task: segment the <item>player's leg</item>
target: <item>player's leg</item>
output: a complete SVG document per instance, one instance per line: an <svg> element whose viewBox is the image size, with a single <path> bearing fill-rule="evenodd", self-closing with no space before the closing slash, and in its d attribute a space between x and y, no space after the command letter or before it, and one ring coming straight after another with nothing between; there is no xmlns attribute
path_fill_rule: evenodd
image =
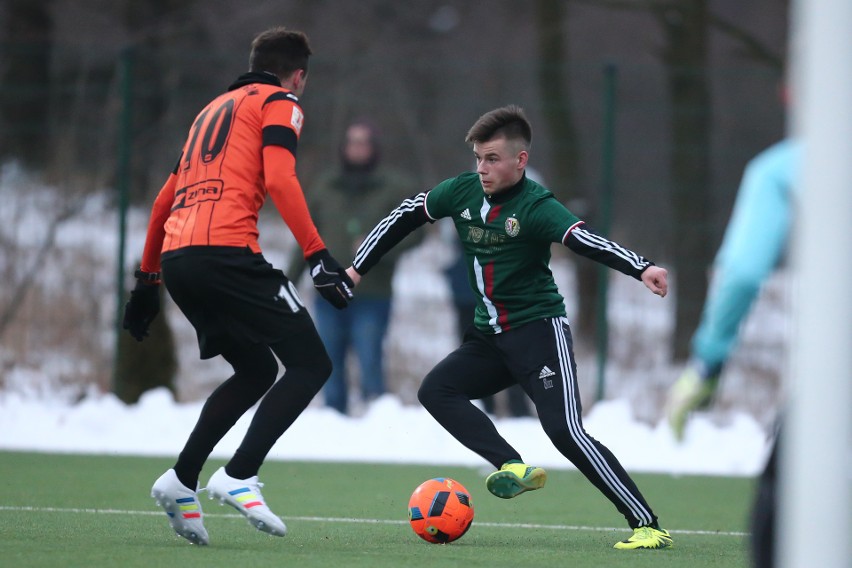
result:
<svg viewBox="0 0 852 568"><path fill-rule="evenodd" d="M228 473L243 478L256 475L268 452L280 437L294 422L320 390L331 372L331 361L308 313L303 310L288 324L288 338L270 345L271 349L280 360L285 369L283 376L272 386L259 404L244 439L227 466Z"/></svg>
<svg viewBox="0 0 852 568"><path fill-rule="evenodd" d="M531 392L543 428L557 449L566 457L602 492L625 517L631 527L636 530L643 528L639 545L634 541L622 547L637 548L659 548L671 546L670 536L658 527L656 516L624 468L608 448L590 436L583 427L581 406L570 330L566 318L550 318L521 327L497 340L518 380Z"/></svg>
<svg viewBox="0 0 852 568"><path fill-rule="evenodd" d="M775 533L778 494L777 487L777 480L778 456L780 440L780 431L776 431L775 437L769 458L758 480L750 521L751 529L751 554L754 568L767 568L775 565L774 559Z"/></svg>
<svg viewBox="0 0 852 568"><path fill-rule="evenodd" d="M325 405L336 410L342 414L346 414L348 410L348 390L346 368L346 358L347 350L351 340L351 327L353 315L350 310L356 306L354 304L345 310L339 310L328 304L324 299L317 297L313 312L316 319L316 326L332 362L332 371L330 376L322 389Z"/></svg>
<svg viewBox="0 0 852 568"><path fill-rule="evenodd" d="M463 344L434 367L425 377L418 392L419 401L444 429L465 446L498 468L510 460L520 460L520 455L498 432L490 418L470 401L494 394L512 384L513 379L499 357L498 353L480 332L469 327Z"/></svg>
<svg viewBox="0 0 852 568"><path fill-rule="evenodd" d="M245 517L257 529L276 536L284 536L287 528L281 519L270 510L260 490L258 471L272 447L280 437L294 422L320 390L331 371L331 363L310 317L304 309L287 319L288 338L268 346L285 367L285 373L272 387L261 400L242 442L229 462L212 475L207 485L207 490L211 497L232 506Z"/></svg>
<svg viewBox="0 0 852 568"><path fill-rule="evenodd" d="M233 366L234 374L212 392L206 401L196 424L177 460L174 468L179 478L188 486L195 486L205 461L216 445L234 425L241 416L257 402L272 385L277 377L278 365L269 348L262 345L241 345L235 344L222 355Z"/></svg>
<svg viewBox="0 0 852 568"><path fill-rule="evenodd" d="M212 450L243 413L256 403L274 381L277 374L277 364L269 349L249 345L241 346L223 336L216 316L211 313L207 296L213 283L219 276L219 271L207 264L217 259L188 256L163 261L166 284L172 297L196 329L203 358L222 352L234 368L234 374L214 391L207 399L197 422L174 466L154 482L151 494L168 515L170 524L177 534L196 544L207 544L208 537L203 525L203 513L197 495L198 477L204 463Z"/></svg>
<svg viewBox="0 0 852 568"><path fill-rule="evenodd" d="M525 417L531 415L529 404L530 400L520 385L514 385L506 391L507 395L510 415L514 417Z"/></svg>
<svg viewBox="0 0 852 568"><path fill-rule="evenodd" d="M226 353L225 357L234 368L234 375L217 388L207 399L197 422L173 468L164 473L153 485L151 494L168 515L170 523L177 534L196 544L207 544L208 538L203 525L202 510L196 493L198 478L204 463L215 446L246 411L255 404L274 381L277 373L277 364L269 349L264 346L249 346L243 349L235 349Z"/></svg>

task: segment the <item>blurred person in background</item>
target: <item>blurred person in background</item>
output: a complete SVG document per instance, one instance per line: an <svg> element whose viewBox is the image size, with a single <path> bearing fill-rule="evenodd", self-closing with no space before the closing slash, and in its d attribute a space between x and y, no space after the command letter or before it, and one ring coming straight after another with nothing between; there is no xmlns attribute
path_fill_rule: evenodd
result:
<svg viewBox="0 0 852 568"><path fill-rule="evenodd" d="M354 254L367 232L384 212L396 205L402 197L419 190L412 177L383 164L379 130L369 119L361 118L350 123L345 130L339 153L339 165L323 175L309 188L308 201L317 224L331 250ZM368 403L386 392L386 384L383 348L392 306L392 280L397 261L405 249L415 245L419 240L412 237L390 255L387 262L377 268L375 276L359 290L357 300L345 311L336 310L322 302L317 302L314 311L317 327L332 361L333 371L323 389L324 403L344 415L352 411L349 404L351 397ZM347 370L346 359L350 350L354 352L359 366L359 384L355 385ZM359 386L358 394L350 393L349 386Z"/></svg>
<svg viewBox="0 0 852 568"><path fill-rule="evenodd" d="M155 481L150 494L168 515L170 525L178 535L199 546L210 543L198 497L199 475L212 450L243 414L259 402L248 429L233 457L210 477L206 487L209 496L235 508L257 529L277 537L286 535L286 524L270 510L260 491L258 472L270 449L318 393L331 372L331 362L314 325L292 282L263 258L258 241L257 215L268 194L292 231L309 266L316 290L338 310L346 307L352 297L352 282L328 251L311 218L296 172L296 152L304 117L298 99L306 86L310 48L305 34L276 27L257 35L252 42L248 72L238 77L227 90L204 107L193 122L177 165L154 200L136 286L125 309L123 325L138 342L143 340L159 310L159 286L161 281L196 331L202 360L221 355L235 372L207 398L197 422L175 464ZM277 382L278 360L286 371Z"/></svg>
<svg viewBox="0 0 852 568"><path fill-rule="evenodd" d="M487 490L505 500L545 486L546 470L524 463L519 452L500 435L493 421L471 401L500 392L519 383L534 404L542 427L556 448L582 472L625 518L634 534L614 545L617 550L666 549L674 543L626 470L609 449L584 430L571 331L566 318L565 305L549 267L552 243L562 243L574 252L640 280L651 292L664 298L667 292L667 271L647 259L591 231L549 191L525 175L533 131L522 109L512 105L483 114L469 130L465 140L472 146L477 171L464 173L407 199L369 231L347 272L357 286L391 248L416 229L442 218L451 218L462 244L470 286L477 300L474 325L467 327L461 346L436 365L425 377L418 392L419 401L446 431L497 469L486 478Z"/></svg>
<svg viewBox="0 0 852 568"><path fill-rule="evenodd" d="M792 222L794 197L793 186L800 150L796 142L785 139L762 151L747 164L723 241L714 261L713 278L698 327L692 337L690 359L682 374L670 390L666 406L666 416L678 441L683 438L690 413L709 404L717 390L722 371L736 344L740 329L763 284L783 259Z"/></svg>
<svg viewBox="0 0 852 568"><path fill-rule="evenodd" d="M683 372L668 392L664 413L677 440L683 440L689 416L695 411L709 406L717 391L724 366L735 347L741 325L746 318L763 284L784 258L793 222L796 196L795 187L802 150L800 143L791 139L785 139L758 153L746 166L731 216L713 266L713 282L709 290L699 325L692 339L690 360ZM759 480L752 518L752 549L754 565L761 568L773 566L773 551L778 441L777 431L771 453Z"/></svg>

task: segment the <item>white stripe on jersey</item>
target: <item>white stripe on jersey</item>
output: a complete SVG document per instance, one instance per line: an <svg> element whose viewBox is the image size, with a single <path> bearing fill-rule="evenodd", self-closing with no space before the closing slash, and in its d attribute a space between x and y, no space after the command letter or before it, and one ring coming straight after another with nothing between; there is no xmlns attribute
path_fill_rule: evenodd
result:
<svg viewBox="0 0 852 568"><path fill-rule="evenodd" d="M608 251L622 258L639 271L646 266L640 260L637 254L622 247L616 243L598 235L589 232L584 229L578 227L573 232L574 236L581 242L586 245L603 251Z"/></svg>
<svg viewBox="0 0 852 568"><path fill-rule="evenodd" d="M639 526L648 525L653 521L652 514L642 504L623 484L583 428L581 421L581 414L578 409L579 394L575 388L577 383L573 374L573 366L571 360L571 355L563 329L563 325L567 325L567 318L554 318L551 321L556 342L561 375L563 383L563 399L567 424L571 436L605 484L616 494L639 522Z"/></svg>
<svg viewBox="0 0 852 568"><path fill-rule="evenodd" d="M481 265L475 256L473 259L473 267L476 279L477 287L482 296L484 304L489 315L489 319L488 324L491 326L495 333L501 333L502 331L501 327L497 324L498 312L495 306L485 293L485 283Z"/></svg>
<svg viewBox="0 0 852 568"><path fill-rule="evenodd" d="M483 223L486 223L488 213L491 207L491 206L488 202L486 197L483 197L483 203L480 209L480 216Z"/></svg>
<svg viewBox="0 0 852 568"><path fill-rule="evenodd" d="M375 247L377 242L402 215L413 211L418 207L424 205L426 193L423 192L411 198L406 199L386 217L377 224L365 238L359 247L352 265L357 268L363 260Z"/></svg>

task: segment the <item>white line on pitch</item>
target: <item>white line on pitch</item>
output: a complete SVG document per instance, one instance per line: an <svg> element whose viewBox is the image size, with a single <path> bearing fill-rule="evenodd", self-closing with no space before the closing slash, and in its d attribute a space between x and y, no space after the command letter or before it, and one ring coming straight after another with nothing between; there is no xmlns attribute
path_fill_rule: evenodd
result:
<svg viewBox="0 0 852 568"><path fill-rule="evenodd" d="M0 511L93 514L110 514L140 516L161 516L163 511L142 511L111 509L83 508L68 508L17 506L0 506ZM567 531L584 531L609 532L626 530L622 527L599 527L576 525L561 525L522 523L507 523L477 522L476 525L480 527L562 530ZM391 520L336 517L301 516L285 516L284 520L291 521L322 522L368 524L383 524L400 525L407 524L407 520ZM698 535L742 537L749 536L748 532L730 531L722 531L669 529L670 533L689 535ZM242 518L239 514L213 513L204 512L205 517Z"/></svg>

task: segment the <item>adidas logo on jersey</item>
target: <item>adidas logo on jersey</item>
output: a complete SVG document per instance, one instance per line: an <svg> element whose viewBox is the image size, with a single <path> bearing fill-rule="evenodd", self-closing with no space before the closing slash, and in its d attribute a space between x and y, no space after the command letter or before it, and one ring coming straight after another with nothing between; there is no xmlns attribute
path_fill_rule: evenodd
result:
<svg viewBox="0 0 852 568"><path fill-rule="evenodd" d="M471 220L471 215L468 207L465 210L461 212L460 216L464 219L469 220Z"/></svg>

